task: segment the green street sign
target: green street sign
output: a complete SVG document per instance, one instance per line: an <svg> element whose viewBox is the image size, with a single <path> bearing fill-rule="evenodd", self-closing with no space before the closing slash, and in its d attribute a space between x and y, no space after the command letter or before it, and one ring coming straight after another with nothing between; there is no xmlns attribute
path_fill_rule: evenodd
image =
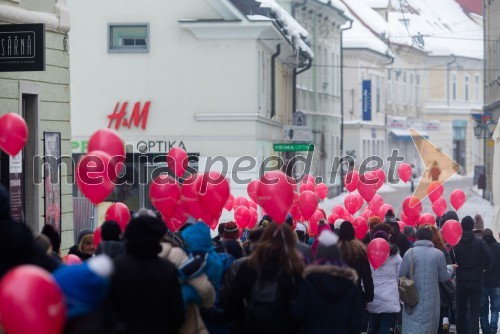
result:
<svg viewBox="0 0 500 334"><path fill-rule="evenodd" d="M314 149L314 144L302 143L277 143L273 144L274 151L313 151Z"/></svg>

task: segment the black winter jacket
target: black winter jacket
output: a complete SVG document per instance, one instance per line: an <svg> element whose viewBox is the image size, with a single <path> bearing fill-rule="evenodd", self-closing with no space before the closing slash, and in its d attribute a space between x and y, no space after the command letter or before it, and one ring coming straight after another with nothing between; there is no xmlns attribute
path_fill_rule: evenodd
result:
<svg viewBox="0 0 500 334"><path fill-rule="evenodd" d="M462 237L458 244L454 248L455 259L458 266L456 277L457 281L483 281L483 270L488 270L492 265L494 258L493 252L491 250L483 240L475 236L471 230L467 230L462 232Z"/></svg>
<svg viewBox="0 0 500 334"><path fill-rule="evenodd" d="M494 255L494 261L492 267L488 270L484 272L484 287L489 288L495 288L500 287L500 243L496 241L496 239L492 236L484 236L483 239L490 248Z"/></svg>
<svg viewBox="0 0 500 334"><path fill-rule="evenodd" d="M334 332L338 334L357 334L361 332L362 326L363 303L361 293L357 286L357 274L353 269L330 265L312 265L305 270L305 279L300 289L296 300L291 309L292 314L304 327L303 333L325 333Z"/></svg>
<svg viewBox="0 0 500 334"><path fill-rule="evenodd" d="M367 257L358 257L354 263L348 263L349 267L355 270L359 277L358 281L358 285L363 293L363 298L365 303L372 302L374 298L374 287L371 269L370 264Z"/></svg>

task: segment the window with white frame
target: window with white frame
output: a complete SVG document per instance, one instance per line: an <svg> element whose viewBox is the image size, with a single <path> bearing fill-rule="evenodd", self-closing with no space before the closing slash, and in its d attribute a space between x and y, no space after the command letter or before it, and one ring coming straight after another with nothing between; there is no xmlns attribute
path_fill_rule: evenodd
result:
<svg viewBox="0 0 500 334"><path fill-rule="evenodd" d="M469 77L467 74L464 78L465 87L464 88L464 97L465 101L469 101Z"/></svg>
<svg viewBox="0 0 500 334"><path fill-rule="evenodd" d="M456 74L452 74L452 100L456 100L457 98L457 76Z"/></svg>
<svg viewBox="0 0 500 334"><path fill-rule="evenodd" d="M108 52L149 52L149 24L145 23L128 23L124 24L108 24Z"/></svg>

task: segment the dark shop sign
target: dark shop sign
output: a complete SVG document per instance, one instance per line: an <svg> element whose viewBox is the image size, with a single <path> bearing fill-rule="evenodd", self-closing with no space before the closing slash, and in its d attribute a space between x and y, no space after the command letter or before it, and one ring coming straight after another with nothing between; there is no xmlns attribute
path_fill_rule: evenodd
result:
<svg viewBox="0 0 500 334"><path fill-rule="evenodd" d="M0 72L40 71L45 71L45 29L44 24L8 24L4 25L0 24Z"/></svg>

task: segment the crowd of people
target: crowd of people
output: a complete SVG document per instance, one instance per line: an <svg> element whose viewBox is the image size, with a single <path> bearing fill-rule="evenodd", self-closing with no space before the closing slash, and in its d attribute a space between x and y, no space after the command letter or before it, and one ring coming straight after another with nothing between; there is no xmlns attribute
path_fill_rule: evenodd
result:
<svg viewBox="0 0 500 334"><path fill-rule="evenodd" d="M142 209L133 214L123 233L116 221L106 221L101 226L101 240L96 249L91 229L80 231L75 246L68 252L82 260L81 264L66 265L62 262L59 235L49 224L35 237L26 225L12 222L9 216L7 195L3 189L0 204L0 279L11 269L24 264L35 264L51 273L65 295L67 311L64 333L149 333L362 333L446 333L450 325L455 322L458 334L477 334L480 325L483 333L496 333L500 303L500 246L490 229L483 229L481 216L461 218L463 236L454 248L444 242L439 229L448 219L459 219L455 212L448 212L433 225L400 228L391 209L383 219L376 217L369 218L369 231L363 240L357 240L353 223L339 219L333 225L321 220L316 235L308 235L308 222L293 222L290 216L284 224L275 224L269 216L263 216L257 227L242 232L234 222L219 223L217 236L212 238L209 226L203 222L187 222L176 232L169 231L159 216L151 210ZM390 246L389 258L375 270L368 260L367 245L376 238L384 239ZM413 278L420 300L413 306L402 304L399 295L399 280L401 276Z"/></svg>

